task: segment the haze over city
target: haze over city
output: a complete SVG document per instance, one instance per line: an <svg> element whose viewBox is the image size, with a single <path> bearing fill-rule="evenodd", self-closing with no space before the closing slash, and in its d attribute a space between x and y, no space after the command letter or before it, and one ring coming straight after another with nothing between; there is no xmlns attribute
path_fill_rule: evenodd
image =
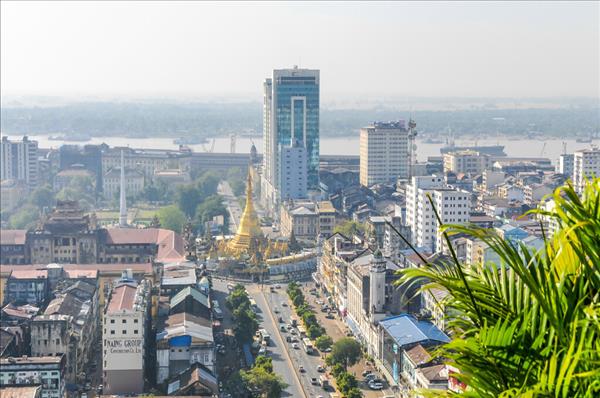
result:
<svg viewBox="0 0 600 398"><path fill-rule="evenodd" d="M407 97L599 97L599 2L327 2L321 3L247 2L2 2L1 6L1 72L2 96L15 95L61 96L100 99L162 98L181 99L207 98L256 100L260 98L260 83L271 69L296 66L320 69L323 79L322 99L324 103Z"/></svg>

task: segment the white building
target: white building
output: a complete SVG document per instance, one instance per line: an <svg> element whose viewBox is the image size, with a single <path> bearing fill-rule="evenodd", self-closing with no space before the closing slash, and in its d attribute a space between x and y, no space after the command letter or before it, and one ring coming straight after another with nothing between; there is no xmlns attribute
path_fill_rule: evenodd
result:
<svg viewBox="0 0 600 398"><path fill-rule="evenodd" d="M360 129L360 184L367 187L379 183L395 182L398 178L407 179L409 175L410 156L409 147L409 131L406 126L404 120L393 122L375 122L373 125Z"/></svg>
<svg viewBox="0 0 600 398"><path fill-rule="evenodd" d="M149 283L145 280L138 284L129 279L122 279L112 291L105 309L103 321L103 366L104 394L119 395L129 393L144 393L145 350L147 322L149 314L149 300L150 288Z"/></svg>
<svg viewBox="0 0 600 398"><path fill-rule="evenodd" d="M0 143L0 180L4 180L8 179L24 181L30 188L35 188L38 180L38 142L29 140L27 136L23 137L22 141L9 141L5 135Z"/></svg>
<svg viewBox="0 0 600 398"><path fill-rule="evenodd" d="M433 250L431 252L442 251L443 245L443 235L439 233L437 220L432 205L428 196L429 195L443 223L461 224L469 222L470 204L470 193L447 186L442 178L437 176L428 176L426 177L413 177L411 182L407 187L407 224L411 227L412 243L419 247L423 247Z"/></svg>
<svg viewBox="0 0 600 398"><path fill-rule="evenodd" d="M495 187L505 182L505 172L499 171L485 170L482 175L483 183L483 190L489 193L493 192L495 189Z"/></svg>
<svg viewBox="0 0 600 398"><path fill-rule="evenodd" d="M489 155L478 153L480 152L469 150L464 150L462 151L458 151L446 153L444 155L444 172L449 172L471 174L481 174L486 170L491 169L491 159Z"/></svg>
<svg viewBox="0 0 600 398"><path fill-rule="evenodd" d="M574 158L574 154L561 154L559 158L558 172L565 175L569 178L573 178Z"/></svg>
<svg viewBox="0 0 600 398"><path fill-rule="evenodd" d="M121 178L120 167L116 167L109 170L103 177L103 193L105 198L109 200L115 198L120 191L120 184ZM125 191L127 196L137 196L144 188L144 174L139 171L125 167Z"/></svg>
<svg viewBox="0 0 600 398"><path fill-rule="evenodd" d="M589 179L593 177L600 177L600 149L596 148L592 148L590 149L586 149L575 151L574 155L573 174L573 183L577 192L582 192L584 187L586 178Z"/></svg>
<svg viewBox="0 0 600 398"><path fill-rule="evenodd" d="M307 197L307 156L306 147L299 145L281 148L280 152L281 156L280 189L280 199L283 201L290 199L303 199Z"/></svg>

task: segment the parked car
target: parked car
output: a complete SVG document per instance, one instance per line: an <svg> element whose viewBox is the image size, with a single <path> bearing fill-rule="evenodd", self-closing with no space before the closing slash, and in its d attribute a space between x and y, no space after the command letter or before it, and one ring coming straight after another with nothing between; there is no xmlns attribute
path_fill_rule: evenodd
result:
<svg viewBox="0 0 600 398"><path fill-rule="evenodd" d="M325 368L321 365L318 365L317 367L317 371L321 373L324 372L325 372Z"/></svg>
<svg viewBox="0 0 600 398"><path fill-rule="evenodd" d="M375 380L368 383L369 388L373 390L379 390L383 389L383 384L380 382Z"/></svg>
<svg viewBox="0 0 600 398"><path fill-rule="evenodd" d="M280 328L281 332L286 332L287 330L285 326L286 325L281 325Z"/></svg>
<svg viewBox="0 0 600 398"><path fill-rule="evenodd" d="M284 323L284 319L280 316L278 319L279 323Z"/></svg>
<svg viewBox="0 0 600 398"><path fill-rule="evenodd" d="M282 306L286 307L289 305L285 302L282 302Z"/></svg>
<svg viewBox="0 0 600 398"><path fill-rule="evenodd" d="M324 352L328 353L332 351L332 348L330 347L328 347L324 349L323 352Z"/></svg>
<svg viewBox="0 0 600 398"><path fill-rule="evenodd" d="M286 338L286 342L290 343L291 341L292 343L292 339L291 336L287 335Z"/></svg>
<svg viewBox="0 0 600 398"><path fill-rule="evenodd" d="M372 373L367 373L369 374L365 375L365 380L367 383L373 381L377 379L377 377L376 375Z"/></svg>
<svg viewBox="0 0 600 398"><path fill-rule="evenodd" d="M325 317L328 319L335 319L334 315L330 313L328 313Z"/></svg>
<svg viewBox="0 0 600 398"><path fill-rule="evenodd" d="M372 374L372 371L368 370L366 370L362 372L362 376L365 377L370 374Z"/></svg>

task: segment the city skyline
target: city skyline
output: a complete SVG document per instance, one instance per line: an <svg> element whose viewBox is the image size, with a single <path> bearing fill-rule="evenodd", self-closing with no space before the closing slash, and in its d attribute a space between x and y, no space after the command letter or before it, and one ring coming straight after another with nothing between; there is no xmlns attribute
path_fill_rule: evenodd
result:
<svg viewBox="0 0 600 398"><path fill-rule="evenodd" d="M212 97L256 99L260 97L260 81L272 68L302 67L320 69L324 80L323 101L377 97L427 96L438 97L522 97L599 96L598 3L386 3L364 4L228 3L221 5L210 3L73 3L19 3L2 2L2 96L16 94L167 97ZM111 20L111 30L104 29L106 20ZM302 28L310 20L311 30Z"/></svg>

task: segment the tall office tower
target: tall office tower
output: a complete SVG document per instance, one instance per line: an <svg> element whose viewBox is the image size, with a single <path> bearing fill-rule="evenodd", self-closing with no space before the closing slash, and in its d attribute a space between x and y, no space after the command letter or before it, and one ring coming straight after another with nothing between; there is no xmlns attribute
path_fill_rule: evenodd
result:
<svg viewBox="0 0 600 398"><path fill-rule="evenodd" d="M595 177L600 177L600 149L593 147L594 148L575 151L573 163L573 184L577 192L582 193L586 180Z"/></svg>
<svg viewBox="0 0 600 398"><path fill-rule="evenodd" d="M281 175L280 196L282 201L290 199L304 199L307 195L307 153L306 148L299 143L288 147L282 147L280 154Z"/></svg>
<svg viewBox="0 0 600 398"><path fill-rule="evenodd" d="M2 137L0 152L0 180L6 180L10 179L23 181L31 188L35 188L38 178L38 142L29 140L27 136L24 136L21 142L17 141L10 141L6 136Z"/></svg>
<svg viewBox="0 0 600 398"><path fill-rule="evenodd" d="M428 249L433 252L442 251L444 245L433 208L427 195L430 194L436 210L444 223L465 223L469 221L470 205L470 193L447 186L442 177L434 176L413 177L411 183L406 187L407 215L407 224L411 227L412 241L414 245Z"/></svg>
<svg viewBox="0 0 600 398"><path fill-rule="evenodd" d="M409 177L410 156L409 149L409 131L406 126L404 120L392 122L376 122L371 125L360 130L360 184L367 187L379 183L395 182L398 178L405 179Z"/></svg>
<svg viewBox="0 0 600 398"><path fill-rule="evenodd" d="M281 192L282 180L290 176L282 169L282 153L289 153L291 148L304 148L306 159L306 182L308 190L318 189L319 177L319 106L320 78L319 70L301 69L295 67L291 69L278 69L273 71L272 78L267 78L264 83L263 122L264 162L261 194L266 205L273 208L282 200ZM306 196L306 192L300 192L300 188L293 191L302 197ZM292 149L299 156L301 151Z"/></svg>

